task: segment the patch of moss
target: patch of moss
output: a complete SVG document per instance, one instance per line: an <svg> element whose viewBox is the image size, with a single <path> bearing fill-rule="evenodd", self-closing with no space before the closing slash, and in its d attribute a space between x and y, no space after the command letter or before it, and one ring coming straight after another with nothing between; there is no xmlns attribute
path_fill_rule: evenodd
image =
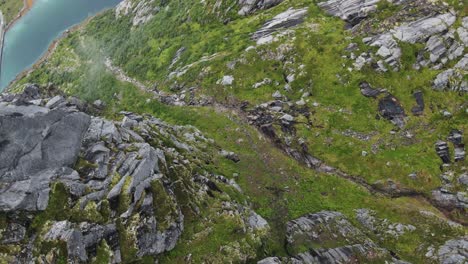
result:
<svg viewBox="0 0 468 264"><path fill-rule="evenodd" d="M74 208L70 211L70 221L75 222L83 222L104 223L105 219L101 214L97 207L97 205L95 201L89 201L83 210L80 209L80 203L77 203Z"/></svg>
<svg viewBox="0 0 468 264"><path fill-rule="evenodd" d="M41 212L35 216L31 225L32 229L38 231L48 220L54 220L59 221L68 219L69 215L69 204L68 202L69 198L69 194L64 184L60 182L52 183L51 188L49 195L49 200L48 205L45 211Z"/></svg>
<svg viewBox="0 0 468 264"><path fill-rule="evenodd" d="M132 199L131 195L128 192L131 184L133 180L131 177L127 177L123 185L120 193L118 197L118 205L117 210L118 214L121 214L128 210L129 207L131 203Z"/></svg>
<svg viewBox="0 0 468 264"><path fill-rule="evenodd" d="M112 254L112 252L110 248L105 240L102 240L97 247L96 256L91 262L93 264L110 263Z"/></svg>
<svg viewBox="0 0 468 264"><path fill-rule="evenodd" d="M80 157L75 165L75 168L80 174L85 175L90 171L95 169L99 166L98 165L91 162L81 157Z"/></svg>
<svg viewBox="0 0 468 264"><path fill-rule="evenodd" d="M126 228L124 223L119 219L118 219L116 224L119 236L119 243L121 252L122 262L127 263L131 262L136 259L137 249L135 243L135 239L132 233Z"/></svg>
<svg viewBox="0 0 468 264"><path fill-rule="evenodd" d="M151 182L151 191L153 198L153 207L158 225L158 229L162 231L167 229L171 223L175 220L174 218L177 214L176 204L168 194L165 188L159 180L154 180L156 181Z"/></svg>

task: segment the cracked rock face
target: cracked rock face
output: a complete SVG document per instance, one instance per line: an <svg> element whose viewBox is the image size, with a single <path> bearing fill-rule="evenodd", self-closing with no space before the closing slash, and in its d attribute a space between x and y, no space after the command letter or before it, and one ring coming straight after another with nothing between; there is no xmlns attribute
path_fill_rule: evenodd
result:
<svg viewBox="0 0 468 264"><path fill-rule="evenodd" d="M353 26L359 23L360 21L368 16L368 14L376 10L377 4L381 0L329 0L331 1L322 2L318 4L324 11L331 15L339 17L347 22Z"/></svg>
<svg viewBox="0 0 468 264"><path fill-rule="evenodd" d="M61 109L53 109L37 106L18 106L2 104L0 108L0 133L1 137L0 164L0 175L2 175L2 184L0 188L0 210L4 211L23 210L33 211L44 210L47 204L48 188L50 182L60 177L55 171L60 168L73 166L77 159L81 146L81 142L90 123L90 117L86 114L79 112L72 112Z"/></svg>
<svg viewBox="0 0 468 264"><path fill-rule="evenodd" d="M264 24L262 28L253 33L252 39L257 41L257 44L265 44L270 43L275 40L273 34L276 33L280 34L285 32L289 28L296 26L303 22L304 18L307 14L307 8L299 9L295 9L291 8L286 11L279 14L269 21Z"/></svg>
<svg viewBox="0 0 468 264"><path fill-rule="evenodd" d="M462 237L462 238L450 240L446 242L443 246L440 247L437 253L437 257L440 263L444 264L461 263L465 263L468 258L468 237Z"/></svg>
<svg viewBox="0 0 468 264"><path fill-rule="evenodd" d="M446 30L455 22L456 16L450 13L445 13L432 17L419 19L419 20L403 25L396 28L392 32L394 37L399 40L404 42L413 43L419 42L426 39L431 36L442 32Z"/></svg>
<svg viewBox="0 0 468 264"><path fill-rule="evenodd" d="M32 261L58 258L58 248L44 249L41 245L47 243L52 245L63 244L67 250L66 257L69 263L89 262L96 254L98 246L105 242L108 248L112 263L120 263L130 247L135 249L133 259L159 255L174 248L184 229L184 216L181 207L190 208L196 216L200 204L214 191L222 194L221 185L240 192L239 186L232 180L205 171L191 172L196 159L210 160L203 151L214 144L193 127L173 126L151 116L142 116L122 111L122 121L112 121L80 111L85 103L59 95L54 97L43 96L37 88L28 87L23 94L0 96L0 133L2 141L0 145L0 213L6 216L6 226L0 229L0 244L24 246L20 255L5 256L14 263L24 263ZM251 234L261 233L268 229L268 223L248 207L232 201L227 208L236 215ZM48 215L47 221L41 222L40 231L29 229L32 219L39 214ZM190 201L181 201L175 192L190 196ZM42 101L36 105L32 102L39 97ZM28 94L31 89L35 91L32 96Z"/></svg>

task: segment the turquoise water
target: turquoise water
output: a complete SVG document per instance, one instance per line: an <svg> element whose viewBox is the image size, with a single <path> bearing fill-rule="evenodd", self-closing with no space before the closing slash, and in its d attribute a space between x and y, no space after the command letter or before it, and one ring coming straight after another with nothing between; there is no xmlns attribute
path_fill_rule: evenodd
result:
<svg viewBox="0 0 468 264"><path fill-rule="evenodd" d="M0 80L0 91L4 89L18 74L32 66L47 50L51 43L63 33L68 28L83 21L88 17L93 15L105 9L116 6L121 0L35 0L34 4L30 11L16 22L6 33L5 38Z"/></svg>

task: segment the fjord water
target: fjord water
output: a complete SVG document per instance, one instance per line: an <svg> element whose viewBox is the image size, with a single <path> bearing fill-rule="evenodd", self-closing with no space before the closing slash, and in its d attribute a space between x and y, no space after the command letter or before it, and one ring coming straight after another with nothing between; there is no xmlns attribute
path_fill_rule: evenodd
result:
<svg viewBox="0 0 468 264"><path fill-rule="evenodd" d="M33 7L8 30L5 35L3 54L3 58L1 64L0 91L2 91L17 75L31 67L48 49L53 40L57 38L68 28L83 21L88 17L94 15L102 10L116 6L122 0L35 0Z"/></svg>

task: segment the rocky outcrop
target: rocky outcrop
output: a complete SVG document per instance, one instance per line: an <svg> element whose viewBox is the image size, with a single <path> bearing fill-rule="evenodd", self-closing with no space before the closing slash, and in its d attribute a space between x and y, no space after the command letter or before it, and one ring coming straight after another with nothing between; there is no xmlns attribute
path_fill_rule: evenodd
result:
<svg viewBox="0 0 468 264"><path fill-rule="evenodd" d="M427 40L430 37L442 32L446 30L455 22L456 18L455 14L450 13L446 13L431 17L422 18L413 22L402 25L394 29L392 32L393 37L401 41L411 43L415 43Z"/></svg>
<svg viewBox="0 0 468 264"><path fill-rule="evenodd" d="M462 131L461 131L457 129L453 129L450 133L448 137L448 139L454 146L454 161L456 162L465 160L465 148Z"/></svg>
<svg viewBox="0 0 468 264"><path fill-rule="evenodd" d="M87 250L98 245L96 244L103 239L110 241L116 240L118 235L116 227L114 224L104 225L100 225L85 223L83 223L78 226L65 220L65 221L54 222L47 233L43 235L42 239L47 242L60 241L66 244L69 262L77 263L90 261L88 260Z"/></svg>
<svg viewBox="0 0 468 264"><path fill-rule="evenodd" d="M442 186L432 191L431 198L436 205L444 209L448 212L454 212L462 217L462 219L466 218L466 210L468 207L468 195L466 191L466 187L468 183L467 172L465 167L458 168L458 172L456 172L451 166L456 166L465 160L465 151L462 131L454 129L449 134L447 143L446 141L439 140L435 145L437 155L439 156L444 164L441 168L443 172L440 176ZM452 165L451 153L448 142L451 142L453 145L455 150L453 154L455 162Z"/></svg>
<svg viewBox="0 0 468 264"><path fill-rule="evenodd" d="M425 107L424 99L422 91L417 91L413 93L413 97L415 98L416 104L411 110L411 111L415 116L419 116L423 114Z"/></svg>
<svg viewBox="0 0 468 264"><path fill-rule="evenodd" d="M456 209L460 210L467 209L468 207L468 196L466 192L459 192L455 193L451 192L446 189L442 188L440 188L440 189L432 191L432 198L438 206L439 206L448 210L452 210Z"/></svg>
<svg viewBox="0 0 468 264"><path fill-rule="evenodd" d="M444 164L441 168L444 172L439 176L443 185L439 188L432 191L432 196L431 197L434 203L448 211L455 211L462 215L466 215L466 210L468 207L468 196L466 190L466 183L468 183L466 175L466 168L462 166L459 170L461 171L458 177L455 177L455 172L449 166L455 166L459 163L465 161L465 149L462 130L454 129L447 136L448 142L440 140L435 144L435 149L437 154L441 159ZM451 165L451 153L449 149L449 142L453 143L454 150L453 155L455 163Z"/></svg>
<svg viewBox="0 0 468 264"><path fill-rule="evenodd" d="M280 35L285 32L288 28L291 28L303 22L303 20L307 13L308 8L299 9L295 9L291 8L286 11L277 15L272 19L266 22L261 29L257 30L252 36L252 39L257 41L257 44L264 44L272 42L274 39L273 33L277 33Z"/></svg>
<svg viewBox="0 0 468 264"><path fill-rule="evenodd" d="M132 22L133 26L137 26L142 25L146 23L153 18L156 13L160 11L160 7L156 5L155 0L136 1L132 0L124 0L116 7L115 12L117 18L124 16L133 16Z"/></svg>
<svg viewBox="0 0 468 264"><path fill-rule="evenodd" d="M269 257L256 262L260 264L279 264L296 263L307 264L330 263L385 263L406 264L410 263L400 259L392 252L377 245L381 241L388 241L388 239L396 239L408 232L418 232L415 227L409 224L393 223L386 219L377 218L375 211L363 208L356 210L357 226L353 225L343 214L331 211L323 211L306 215L287 223L286 238L286 246L290 257ZM464 263L467 259L468 242L467 238L462 236L445 242L441 244L436 243L428 247L425 255L429 260L439 263ZM421 218L435 217L434 213L426 212L421 212ZM375 242L370 238L374 238Z"/></svg>
<svg viewBox="0 0 468 264"><path fill-rule="evenodd" d="M289 263L353 263L357 260L368 262L373 262L396 261L387 250L379 247L360 230L350 223L345 216L338 212L326 211L310 214L291 221L287 223L286 238L287 250L292 257L286 258L270 257L257 262L262 264Z"/></svg>
<svg viewBox="0 0 468 264"><path fill-rule="evenodd" d="M444 32L456 21L456 16L450 13L443 14L431 17L425 17L410 23L396 27L388 32L383 33L378 35L364 38L362 41L372 47L377 47L379 48L375 54L377 56L371 60L375 61L382 66L379 67L384 70L386 65L390 66L393 70L398 70L400 66L400 59L402 54L401 49L398 44L398 41L409 43L424 43L427 39L426 51L428 51L433 62L436 62L438 58L445 54L445 49L442 44L439 34ZM429 64L421 59L419 61L419 65L427 66ZM462 55L457 53L458 56L454 54L450 57L452 60L459 56ZM446 39L450 36L444 35Z"/></svg>
<svg viewBox="0 0 468 264"><path fill-rule="evenodd" d="M379 1L367 0L332 0L318 4L327 13L345 20L353 27L352 31L357 34L364 35L362 42L371 47L377 47L377 51L364 50L360 55L354 54L359 50L353 50L349 57L353 62L354 69L361 70L366 64L380 72L385 72L389 70L399 71L401 67L401 61L402 51L399 42L411 44L424 44L425 48L419 51L413 68L418 69L429 67L436 70L444 70L433 80L433 88L437 90L449 90L466 92L468 88L467 82L463 78L467 73L465 48L468 38L468 18L463 18L460 26L456 23L457 15L454 11L441 4L423 0L397 1L391 1L390 6L398 6L397 10L390 16L378 18L367 19L369 12L384 12L376 8ZM454 67L448 68L447 65L454 65L448 62L459 60ZM378 30L374 30L375 23L381 25Z"/></svg>
<svg viewBox="0 0 468 264"><path fill-rule="evenodd" d="M410 224L394 223L391 222L387 219L381 219L377 217L375 212L365 208L355 210L356 218L359 223L365 228L366 232L371 232L377 236L381 240L391 238L395 239L407 233L416 231L416 227Z"/></svg>
<svg viewBox="0 0 468 264"><path fill-rule="evenodd" d="M240 10L238 12L239 15L247 15L252 13L257 10L266 9L270 8L279 4L284 1L282 0L238 0L238 5L240 6Z"/></svg>
<svg viewBox="0 0 468 264"><path fill-rule="evenodd" d="M386 90L384 89L376 89L372 88L370 84L367 82L361 82L359 85L362 96L363 95L367 97L370 97L375 98L382 93L386 92Z"/></svg>
<svg viewBox="0 0 468 264"><path fill-rule="evenodd" d="M326 12L331 15L339 17L347 22L353 26L359 23L360 21L368 16L368 14L376 10L379 0L331 0L317 4Z"/></svg>
<svg viewBox="0 0 468 264"><path fill-rule="evenodd" d="M392 123L401 128L405 125L405 119L406 115L404 110L397 98L390 94L379 100L379 109L380 115L386 119L390 120Z"/></svg>
<svg viewBox="0 0 468 264"><path fill-rule="evenodd" d="M461 238L450 240L440 247L437 252L437 256L433 256L442 264L446 264L465 263L468 261L468 237L461 237Z"/></svg>
<svg viewBox="0 0 468 264"><path fill-rule="evenodd" d="M468 82L462 78L467 75L468 69L468 55L466 55L452 68L444 71L438 74L433 82L433 89L442 91L445 90L464 92L468 92Z"/></svg>
<svg viewBox="0 0 468 264"><path fill-rule="evenodd" d="M454 162L465 161L465 148L462 131L457 129L453 129L449 134L447 138L449 142L453 143L454 151ZM435 147L437 154L442 160L443 162L447 164L451 162L448 142L440 140L435 144Z"/></svg>
<svg viewBox="0 0 468 264"><path fill-rule="evenodd" d="M450 157L449 148L447 142L442 141L438 141L435 145L435 149L437 154L441 159L444 163L450 163Z"/></svg>
<svg viewBox="0 0 468 264"><path fill-rule="evenodd" d="M151 116L142 116L127 112L121 112L122 121L114 121L91 115L101 110L103 104L89 105L76 99L58 95L50 98L36 86L29 86L22 95L3 95L0 101L0 133L2 141L0 145L0 213L6 216L6 226L0 228L0 243L7 245L26 245L28 240L34 242L33 247L25 246L23 254L6 256L12 262L28 262L34 259L66 258L71 263L91 262L102 242L108 246L112 264L148 256L155 256L174 248L184 229L184 211L197 214L200 201L213 196L212 192L224 192L219 188L232 188L234 192L241 192L240 188L234 181L198 168L197 173L191 172L201 161L209 163L210 157L203 153L210 147L216 149L214 144L193 127L173 126ZM239 218L248 234L263 233L269 228L267 222L248 207L228 199L230 205L226 207ZM54 245L66 245L66 252L61 251ZM30 225L36 220L34 230ZM232 160L238 156L229 154Z"/></svg>

